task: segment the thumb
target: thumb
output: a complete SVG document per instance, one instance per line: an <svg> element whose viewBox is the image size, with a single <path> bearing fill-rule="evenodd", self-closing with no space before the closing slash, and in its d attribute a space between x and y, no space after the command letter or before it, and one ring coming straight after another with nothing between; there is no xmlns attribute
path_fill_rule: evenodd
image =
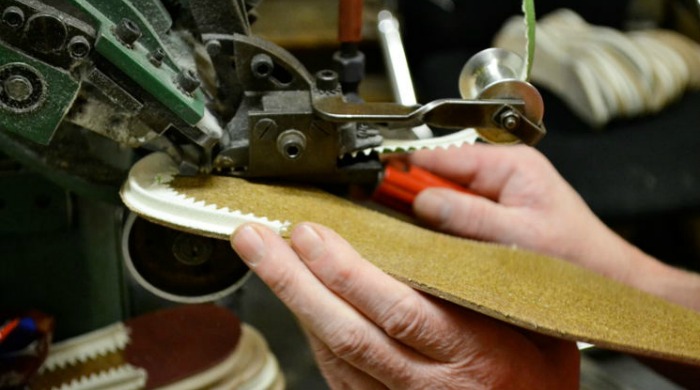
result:
<svg viewBox="0 0 700 390"><path fill-rule="evenodd" d="M413 205L414 211L417 217L437 230L459 236L497 242L501 242L514 227L515 217L510 210L497 203L483 197L461 193L450 189L438 188L430 188L421 192L416 198Z"/></svg>

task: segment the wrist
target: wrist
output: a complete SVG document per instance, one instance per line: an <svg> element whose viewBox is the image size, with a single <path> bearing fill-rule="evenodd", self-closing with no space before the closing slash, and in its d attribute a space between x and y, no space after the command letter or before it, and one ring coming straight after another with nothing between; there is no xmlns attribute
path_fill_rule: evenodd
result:
<svg viewBox="0 0 700 390"><path fill-rule="evenodd" d="M610 266L603 274L630 286L667 300L700 312L700 275L671 266L647 254L620 237L616 236L621 241L619 261L609 262Z"/></svg>
<svg viewBox="0 0 700 390"><path fill-rule="evenodd" d="M700 311L700 275L679 269L664 263L642 251L606 227L597 230L601 235L585 242L585 249L580 248L575 256L570 256L577 263L593 271L627 285L691 309Z"/></svg>
<svg viewBox="0 0 700 390"><path fill-rule="evenodd" d="M636 287L670 301L694 310L700 311L700 275L668 265L654 258L647 256L648 258L640 276L636 279L637 284Z"/></svg>

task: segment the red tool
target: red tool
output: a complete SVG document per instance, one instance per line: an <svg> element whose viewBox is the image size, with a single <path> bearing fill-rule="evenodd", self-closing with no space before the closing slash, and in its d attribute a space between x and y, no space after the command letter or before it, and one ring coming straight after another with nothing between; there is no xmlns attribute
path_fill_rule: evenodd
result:
<svg viewBox="0 0 700 390"><path fill-rule="evenodd" d="M8 335L12 333L17 327L20 323L20 318L12 318L4 323L0 328L0 343L6 339Z"/></svg>
<svg viewBox="0 0 700 390"><path fill-rule="evenodd" d="M386 206L408 214L412 214L412 204L419 193L424 190L431 187L448 188L468 194L474 193L464 187L434 174L426 170L397 159L393 159L388 161L385 166L383 177L380 183L373 193L373 200Z"/></svg>

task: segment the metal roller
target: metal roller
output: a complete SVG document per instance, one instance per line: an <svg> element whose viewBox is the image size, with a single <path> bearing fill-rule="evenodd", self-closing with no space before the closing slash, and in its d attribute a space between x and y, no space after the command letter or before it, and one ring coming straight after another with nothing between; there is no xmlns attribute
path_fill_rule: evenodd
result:
<svg viewBox="0 0 700 390"><path fill-rule="evenodd" d="M524 103L524 116L534 124L541 125L544 113L544 107L542 97L534 86L520 78L525 62L519 55L507 50L499 48L490 48L476 54L464 65L459 78L459 90L463 99L517 99ZM518 143L520 139L503 128L478 128L477 130L482 138L489 142L496 143ZM508 118L504 117L500 120L508 127Z"/></svg>

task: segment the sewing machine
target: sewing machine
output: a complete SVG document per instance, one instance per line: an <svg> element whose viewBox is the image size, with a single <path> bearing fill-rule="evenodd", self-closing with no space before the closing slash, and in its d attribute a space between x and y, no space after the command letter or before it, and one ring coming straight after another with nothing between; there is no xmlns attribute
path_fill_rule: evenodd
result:
<svg viewBox="0 0 700 390"><path fill-rule="evenodd" d="M15 161L40 172L69 192L118 203L117 192L135 158L149 151L164 151L176 162L180 175L210 174L316 183L376 183L383 177L379 154L462 143L466 128L476 128L483 140L501 143L523 142L534 145L544 134L542 101L536 89L520 78L522 59L511 52L489 50L475 56L465 67L460 84L464 99L442 99L425 104L369 103L361 100L356 90L364 75L364 55L359 51L362 2L340 1L338 51L327 60L328 68L311 74L299 60L282 48L251 33L251 21L255 19L256 1L127 1L67 0L59 2L28 0L0 0L0 149ZM412 129L425 124L442 129L443 138L417 137ZM189 239L171 256L181 259L204 244Z"/></svg>
<svg viewBox="0 0 700 390"><path fill-rule="evenodd" d="M4 153L0 210L3 218L3 308L43 305L49 311L62 315L56 339L73 336L133 314L135 297L123 298L121 256L128 258L138 282L162 297L183 303L217 300L239 287L247 273L240 263L229 261L227 244L174 231L131 216L127 218L117 193L135 159L151 151L165 152L175 163L181 175L221 175L322 184L374 184L382 179L381 154L457 144L477 131L486 142L534 144L544 136L542 101L536 89L521 78L522 59L510 52L489 50L477 55L466 65L460 84L464 99L441 99L421 105L362 101L357 89L364 76L364 55L359 51L362 2L340 1L338 52L327 59L327 69L312 73L289 51L250 32L258 0L133 1L123 0L0 0L0 150ZM417 134L412 129L424 125L441 129L442 138ZM221 265L215 272L193 272L204 263Z"/></svg>
<svg viewBox="0 0 700 390"><path fill-rule="evenodd" d="M270 177L304 181L352 181L375 180L378 169L376 153L383 151L383 129L407 128L426 124L455 131L470 127L499 130L501 137L535 144L543 135L541 102L523 92L523 81L484 95L480 89L469 100L447 99L409 107L392 103L366 103L346 97L354 93L363 76L363 56L356 50L360 37L346 34L335 57L327 61L330 69L311 74L287 51L250 33L250 20L255 1L191 1L186 9L177 2L146 2L70 0L57 4L34 1L3 1L2 25L1 120L4 131L38 144L50 145L61 127L70 125L93 131L129 147L165 151L179 164L181 174L211 173L255 178ZM488 80L474 80L474 88L482 89L508 74L488 75ZM339 22L353 24L349 11ZM488 67L481 63L469 72L479 72Z"/></svg>

